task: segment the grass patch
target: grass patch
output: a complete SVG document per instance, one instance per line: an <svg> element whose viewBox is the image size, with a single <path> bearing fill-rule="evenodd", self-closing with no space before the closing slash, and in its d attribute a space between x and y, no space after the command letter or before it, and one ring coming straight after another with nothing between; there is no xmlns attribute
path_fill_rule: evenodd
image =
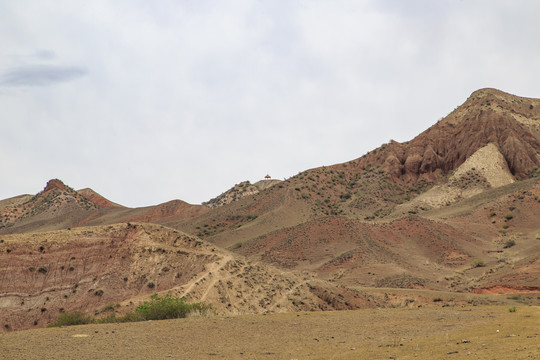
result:
<svg viewBox="0 0 540 360"><path fill-rule="evenodd" d="M84 313L80 311L73 312L64 312L60 314L56 322L49 324L48 327L58 327L62 326L81 325L93 323L95 322L93 317Z"/></svg>

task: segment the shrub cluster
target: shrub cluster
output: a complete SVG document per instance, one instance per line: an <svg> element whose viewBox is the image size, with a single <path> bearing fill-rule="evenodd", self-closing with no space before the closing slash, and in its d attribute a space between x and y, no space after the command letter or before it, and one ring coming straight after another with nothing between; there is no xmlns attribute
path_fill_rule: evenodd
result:
<svg viewBox="0 0 540 360"><path fill-rule="evenodd" d="M175 298L168 294L163 297L159 297L155 292L151 297L151 301L145 302L137 307L135 310L135 314L139 316L143 320L157 320L168 319L183 318L192 313L206 314L210 310L210 306L202 303L194 303L190 304L185 302L185 298Z"/></svg>
<svg viewBox="0 0 540 360"><path fill-rule="evenodd" d="M486 265L486 264L483 260L477 259L473 259L472 262L472 267L474 268L481 267L485 267Z"/></svg>
<svg viewBox="0 0 540 360"><path fill-rule="evenodd" d="M116 316L114 312L100 318L96 318L79 311L61 313L56 322L49 324L49 327L53 327L88 324L93 323L112 323L170 319L180 318L184 318L191 314L207 315L211 309L210 305L202 303L186 303L185 298L174 298L170 293L160 298L156 292L151 297L151 299L136 307L134 311L128 313L123 316Z"/></svg>

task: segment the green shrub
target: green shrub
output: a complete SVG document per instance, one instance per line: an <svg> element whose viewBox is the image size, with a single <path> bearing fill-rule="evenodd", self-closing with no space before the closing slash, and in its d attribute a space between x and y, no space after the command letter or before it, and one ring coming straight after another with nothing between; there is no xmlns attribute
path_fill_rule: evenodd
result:
<svg viewBox="0 0 540 360"><path fill-rule="evenodd" d="M506 220L510 220L513 219L513 214L506 214L505 217Z"/></svg>
<svg viewBox="0 0 540 360"><path fill-rule="evenodd" d="M135 314L139 315L144 320L157 320L166 319L183 318L192 313L204 313L208 312L210 308L208 305L201 303L195 303L189 304L185 302L185 298L175 298L168 294L163 297L159 297L157 293L154 293L151 297L151 301L145 302L137 307L135 310Z"/></svg>
<svg viewBox="0 0 540 360"><path fill-rule="evenodd" d="M504 248L508 248L512 247L516 244L514 240L508 240L504 246Z"/></svg>
<svg viewBox="0 0 540 360"><path fill-rule="evenodd" d="M76 311L74 312L64 312L60 314L56 322L49 324L48 327L58 327L63 326L80 325L87 324L95 322L94 321L93 317L84 313L80 311Z"/></svg>
<svg viewBox="0 0 540 360"><path fill-rule="evenodd" d="M473 259L472 262L472 267L474 268L481 267L485 267L486 265L484 261L479 259Z"/></svg>
<svg viewBox="0 0 540 360"><path fill-rule="evenodd" d="M132 322L150 320L160 320L167 319L184 318L193 313L198 314L209 314L211 307L203 303L186 303L184 298L175 298L168 294L160 298L156 292L151 297L151 301L148 301L136 307L134 312L129 312L122 316L117 317L114 311L107 311L107 315L97 318L91 316L79 311L68 313L61 313L56 322L49 324L49 327L54 327L86 324L95 323L99 324L106 323L115 323ZM103 309L112 310L112 306L107 306Z"/></svg>
<svg viewBox="0 0 540 360"><path fill-rule="evenodd" d="M518 309L514 306L510 308L507 310L510 312L516 312L517 310Z"/></svg>

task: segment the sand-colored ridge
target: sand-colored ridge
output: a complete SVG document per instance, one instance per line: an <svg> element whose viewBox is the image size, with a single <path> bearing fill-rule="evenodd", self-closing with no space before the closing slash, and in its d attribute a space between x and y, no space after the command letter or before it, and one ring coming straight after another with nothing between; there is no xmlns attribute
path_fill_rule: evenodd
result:
<svg viewBox="0 0 540 360"><path fill-rule="evenodd" d="M408 209L421 206L437 207L446 206L462 199L469 198L482 192L490 188L495 188L513 183L515 180L509 170L506 162L503 156L494 144L491 143L481 148L467 159L464 163L460 165L444 184L436 185L426 192L420 195L409 203L402 206Z"/></svg>

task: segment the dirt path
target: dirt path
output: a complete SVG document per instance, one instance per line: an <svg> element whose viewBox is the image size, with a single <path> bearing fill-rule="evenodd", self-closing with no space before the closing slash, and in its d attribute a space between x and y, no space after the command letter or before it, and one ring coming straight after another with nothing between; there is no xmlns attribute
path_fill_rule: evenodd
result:
<svg viewBox="0 0 540 360"><path fill-rule="evenodd" d="M185 288L182 293L180 297L184 297L192 291L194 287L198 285L202 281L208 277L210 273L217 272L221 268L227 264L227 262L233 259L233 256L228 255L221 258L218 262L210 264L205 268L205 272L200 276L190 281L183 286ZM211 282L206 285L206 289L204 294L202 295L201 300L202 301L204 300L213 286L217 280L213 279Z"/></svg>
<svg viewBox="0 0 540 360"><path fill-rule="evenodd" d="M540 359L540 307L523 307L510 313L507 307L495 307L388 309L349 311L297 313L198 318L123 324L94 325L12 332L0 335L0 359L267 359L494 359Z"/></svg>

